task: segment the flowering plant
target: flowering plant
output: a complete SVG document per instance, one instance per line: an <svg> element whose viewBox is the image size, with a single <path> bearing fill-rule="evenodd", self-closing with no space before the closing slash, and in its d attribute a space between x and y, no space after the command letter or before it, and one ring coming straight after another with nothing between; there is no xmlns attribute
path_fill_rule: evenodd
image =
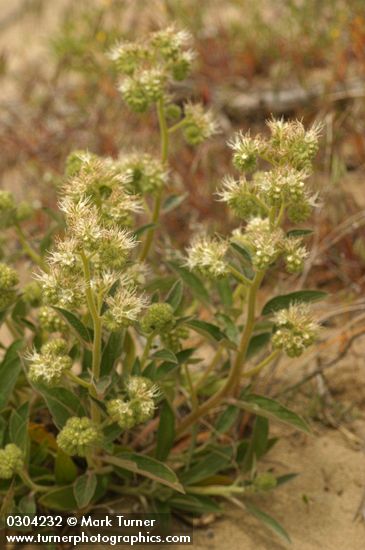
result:
<svg viewBox="0 0 365 550"><path fill-rule="evenodd" d="M164 256L155 244L160 217L170 200L165 198L171 176L168 164L169 140L178 130L192 147L218 132L213 116L200 104L186 103L181 109L169 91L172 82L186 78L194 58L187 34L171 28L156 32L143 42L118 44L109 55L121 77L120 89L123 99L137 114L156 106L161 138L161 158L142 152L122 152L118 159L103 158L86 151L75 151L68 156L59 205L62 216L54 215L56 238L42 243L39 250L27 240L21 223L33 214L26 204L17 205L11 193L0 191L0 208L3 228L16 234L25 254L38 266L35 280L18 289L19 279L16 271L5 263L0 264L0 292L1 318L15 339L5 352L0 368L3 384L0 396L3 429L0 456L1 491L6 511L43 508L62 511L89 510L110 500L132 496L153 510L189 517L221 512L224 499L245 507L286 537L283 528L248 502L251 494L274 488L282 479L260 469L258 461L275 443L268 435L268 418L275 418L308 432L306 421L279 403L253 391L261 371L284 354L292 358L301 355L316 339L319 328L307 304L324 296L318 291L298 291L271 299L257 315L257 295L266 274L275 264L291 274L301 272L308 253L302 241L311 231L303 229L284 230L285 222L300 223L309 217L317 199L307 183L318 142L318 126L306 131L301 122L268 121L269 138L238 134L229 143L238 177L226 177L217 195L240 221L238 227L229 236L196 235L186 253L170 251ZM256 419L242 423L244 411Z"/></svg>

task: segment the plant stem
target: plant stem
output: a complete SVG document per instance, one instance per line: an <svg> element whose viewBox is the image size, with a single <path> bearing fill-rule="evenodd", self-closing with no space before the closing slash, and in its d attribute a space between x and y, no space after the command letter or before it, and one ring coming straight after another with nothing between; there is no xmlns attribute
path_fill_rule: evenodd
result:
<svg viewBox="0 0 365 550"><path fill-rule="evenodd" d="M141 366L141 371L143 372L144 367L149 355L149 354L154 337L154 332L147 337L146 342L144 348L143 354L141 358L141 363L140 368Z"/></svg>
<svg viewBox="0 0 365 550"><path fill-rule="evenodd" d="M37 492L47 492L53 487L49 486L41 486L34 483L31 479L28 474L24 469L22 472L19 472L19 476L27 487L29 487L32 491Z"/></svg>
<svg viewBox="0 0 365 550"><path fill-rule="evenodd" d="M15 230L20 243L22 246L23 250L43 271L48 272L48 267L45 263L40 255L32 248L27 239L18 222L15 226Z"/></svg>
<svg viewBox="0 0 365 550"><path fill-rule="evenodd" d="M241 375L245 377L251 377L249 378L256 376L262 369L268 365L281 354L280 350L275 350L261 362L256 366L248 371L245 372Z"/></svg>
<svg viewBox="0 0 365 550"><path fill-rule="evenodd" d="M252 280L246 277L232 265L229 265L229 270L234 277L241 283L247 286L248 284L249 286L252 284Z"/></svg>
<svg viewBox="0 0 365 550"><path fill-rule="evenodd" d="M168 129L165 116L164 107L164 101L162 97L157 104L157 111L160 129L161 145L161 160L163 165L167 164L169 139ZM145 242L140 255L140 261L144 261L147 257L149 253L153 240L156 228L157 227L152 227L148 230ZM151 223L156 225L159 219L162 202L163 188L161 188L156 195Z"/></svg>
<svg viewBox="0 0 365 550"><path fill-rule="evenodd" d="M172 126L168 129L168 133L173 133L184 126L186 123L186 119L184 118Z"/></svg>
<svg viewBox="0 0 365 550"><path fill-rule="evenodd" d="M89 260L86 256L84 252L81 252L81 259L83 264L84 274L86 285L86 298L90 314L92 318L94 332L92 356L92 384L90 387L90 393L95 397L97 397L97 392L95 387L100 377L101 352L102 338L102 321L100 315L101 303L100 305L101 300L95 300L91 287L91 277ZM91 405L91 415L93 420L98 423L100 422L100 411L97 405L92 400Z"/></svg>
<svg viewBox="0 0 365 550"><path fill-rule="evenodd" d="M91 387L91 384L85 380L84 380L70 371L67 372L67 377L74 382L79 385L88 389L92 388Z"/></svg>
<svg viewBox="0 0 365 550"><path fill-rule="evenodd" d="M247 315L245 327L242 334L240 343L235 360L232 366L225 384L220 390L199 407L191 412L181 423L175 432L180 435L195 422L207 413L214 407L226 396L235 389L239 387L239 381L248 347L251 336L254 328L256 295L264 276L265 271L258 271L249 290Z"/></svg>

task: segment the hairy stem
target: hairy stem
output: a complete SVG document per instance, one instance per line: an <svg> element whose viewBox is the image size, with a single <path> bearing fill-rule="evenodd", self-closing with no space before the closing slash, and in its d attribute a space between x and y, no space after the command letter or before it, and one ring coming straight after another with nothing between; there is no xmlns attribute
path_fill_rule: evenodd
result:
<svg viewBox="0 0 365 550"><path fill-rule="evenodd" d="M102 340L102 321L100 314L101 304L99 303L101 300L95 299L91 287L91 277L89 260L83 252L81 254L81 259L83 264L84 274L86 285L86 298L89 311L92 318L94 333L92 355L92 384L90 388L90 392L93 397L97 397L97 392L95 387L100 377L101 352ZM100 411L97 405L92 400L91 405L91 415L93 420L98 423L100 422Z"/></svg>
<svg viewBox="0 0 365 550"><path fill-rule="evenodd" d="M240 377L242 373L245 358L252 333L254 328L255 316L256 295L264 276L264 271L257 272L249 290L248 303L248 307L245 327L242 334L235 361L232 366L225 384L219 391L199 407L191 412L181 423L177 430L177 435L184 433L193 423L206 414L214 407L219 404L221 400L234 390L238 389Z"/></svg>
<svg viewBox="0 0 365 550"><path fill-rule="evenodd" d="M148 230L145 242L140 255L140 261L144 261L147 257L149 253L153 240L156 228L156 225L159 219L162 202L163 192L163 188L161 188L156 195L151 223L155 225ZM164 110L164 101L161 97L157 104L157 110L160 130L161 142L161 160L164 165L167 163L168 154L169 138L168 130Z"/></svg>

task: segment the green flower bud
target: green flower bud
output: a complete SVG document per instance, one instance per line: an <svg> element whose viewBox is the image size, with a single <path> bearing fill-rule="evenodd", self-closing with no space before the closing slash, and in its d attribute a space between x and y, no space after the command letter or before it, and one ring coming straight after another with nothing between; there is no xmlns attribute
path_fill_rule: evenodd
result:
<svg viewBox="0 0 365 550"><path fill-rule="evenodd" d="M13 195L8 191L0 190L0 227L5 228L9 227L13 224L15 220L15 216L16 208L15 201Z"/></svg>
<svg viewBox="0 0 365 550"><path fill-rule="evenodd" d="M12 268L3 263L0 263L0 291L5 290L12 290L14 286L16 286L19 282L19 278L17 272Z"/></svg>
<svg viewBox="0 0 365 550"><path fill-rule="evenodd" d="M301 239L291 238L286 238L284 245L284 256L286 264L286 268L289 273L297 273L302 271L304 266L304 262L308 255L308 253L305 247L301 245Z"/></svg>
<svg viewBox="0 0 365 550"><path fill-rule="evenodd" d="M5 448L0 450L0 479L11 479L14 475L22 470L24 465L24 460L23 453L17 445L11 443L7 444Z"/></svg>
<svg viewBox="0 0 365 550"><path fill-rule="evenodd" d="M0 310L3 310L10 306L16 299L16 290L14 287L18 284L19 280L17 272L12 268L3 263L0 263Z"/></svg>
<svg viewBox="0 0 365 550"><path fill-rule="evenodd" d="M280 310L275 314L274 321L276 326L276 330L272 338L272 344L275 349L283 349L289 357L298 357L304 352L306 348L313 344L317 336L319 328L318 324L314 322L309 313L308 307L303 304L293 304L287 309Z"/></svg>
<svg viewBox="0 0 365 550"><path fill-rule="evenodd" d="M160 160L150 155L136 153L126 158L122 164L123 168L125 169L132 192L140 194L155 194L166 185L167 179L167 172Z"/></svg>
<svg viewBox="0 0 365 550"><path fill-rule="evenodd" d="M37 307L41 304L42 298L42 290L39 284L35 281L27 284L23 287L22 297L25 303L33 307Z"/></svg>
<svg viewBox="0 0 365 550"><path fill-rule="evenodd" d="M126 386L126 390L130 399L133 400L141 401L154 399L158 395L159 391L157 386L149 379L145 377L139 376L131 376L128 381Z"/></svg>
<svg viewBox="0 0 365 550"><path fill-rule="evenodd" d="M31 382L38 383L42 383L49 387L57 386L61 381L63 376L72 366L72 360L67 354L67 343L62 339L55 339L42 346L40 354L34 350L27 358L30 364L28 375Z"/></svg>
<svg viewBox="0 0 365 550"><path fill-rule="evenodd" d="M305 221L310 217L312 213L313 207L308 201L304 201L299 203L291 204L288 206L287 213L289 220L294 223L301 223Z"/></svg>
<svg viewBox="0 0 365 550"><path fill-rule="evenodd" d="M60 355L67 355L68 351L68 346L66 341L62 338L55 338L49 341L41 347L41 353L43 354Z"/></svg>
<svg viewBox="0 0 365 550"><path fill-rule="evenodd" d="M130 42L124 42L119 44L110 52L109 57L114 61L116 68L119 73L131 76L137 69L142 61L148 58L149 54L147 48L141 44Z"/></svg>
<svg viewBox="0 0 365 550"><path fill-rule="evenodd" d="M236 182L233 178L225 178L222 189L219 193L220 199L226 203L236 216L242 219L247 220L253 217L264 215L264 212L259 203L255 195L255 191L251 192L247 181L243 178Z"/></svg>
<svg viewBox="0 0 365 550"><path fill-rule="evenodd" d="M267 491L273 489L277 486L277 478L270 472L266 472L264 473L258 474L254 480L254 485L257 490L262 491Z"/></svg>
<svg viewBox="0 0 365 550"><path fill-rule="evenodd" d="M120 427L125 430L133 428L137 423L134 410L132 408L130 403L126 402L122 399L113 399L106 404L108 414L114 422L117 422Z"/></svg>
<svg viewBox="0 0 365 550"><path fill-rule="evenodd" d="M22 201L17 205L16 210L16 214L15 214L17 222L22 222L31 218L34 212L34 209L32 205L26 201Z"/></svg>
<svg viewBox="0 0 365 550"><path fill-rule="evenodd" d="M174 313L173 309L170 304L166 303L155 303L150 305L148 309L141 322L141 327L144 332L148 333L155 332L160 333L165 331L172 327L174 320Z"/></svg>
<svg viewBox="0 0 365 550"><path fill-rule="evenodd" d="M185 105L185 122L183 128L183 134L186 141L191 145L197 145L217 133L218 127L210 111L205 111L201 104L195 104L189 103Z"/></svg>
<svg viewBox="0 0 365 550"><path fill-rule="evenodd" d="M161 334L161 338L162 342L166 348L171 350L176 353L176 352L181 351L182 346L181 341L186 339L189 335L189 331L185 326L180 325L170 331Z"/></svg>
<svg viewBox="0 0 365 550"><path fill-rule="evenodd" d="M41 329L46 331L50 333L59 332L65 332L67 329L67 325L58 314L52 308L47 306L43 306L43 307L39 309L38 318Z"/></svg>
<svg viewBox="0 0 365 550"><path fill-rule="evenodd" d="M238 132L234 138L228 142L228 146L233 150L233 165L240 171L252 171L256 166L258 158L265 150L265 143L259 138L251 138L249 134L244 135L242 132Z"/></svg>
<svg viewBox="0 0 365 550"><path fill-rule="evenodd" d="M175 121L181 118L182 112L181 107L175 103L171 103L165 106L165 114L166 118L170 120Z"/></svg>
<svg viewBox="0 0 365 550"><path fill-rule="evenodd" d="M98 158L97 156L90 153L86 150L74 150L67 156L65 166L65 175L68 177L73 177L78 175L85 164L85 163Z"/></svg>
<svg viewBox="0 0 365 550"><path fill-rule="evenodd" d="M148 70L143 70L131 77L126 77L122 82L119 88L122 94L124 100L133 111L138 112L145 112L151 104L158 101L163 96L166 79L166 76L164 72L158 69L152 69Z"/></svg>
<svg viewBox="0 0 365 550"><path fill-rule="evenodd" d="M74 456L78 456L82 457L87 455L89 451L101 445L102 443L102 434L100 428L90 419L86 417L79 418L77 417L72 417L67 420L65 425L58 435L57 438L57 443L60 449L64 451L67 455Z"/></svg>
<svg viewBox="0 0 365 550"><path fill-rule="evenodd" d="M227 242L213 238L201 237L195 238L188 250L188 256L186 264L189 269L200 273L207 278L218 279L225 276L228 272L228 267L225 260L225 256L228 246Z"/></svg>
<svg viewBox="0 0 365 550"><path fill-rule="evenodd" d="M143 423L152 418L155 410L155 405L153 399L145 399L140 401L136 400L131 402L131 407L133 411L136 423L139 424Z"/></svg>

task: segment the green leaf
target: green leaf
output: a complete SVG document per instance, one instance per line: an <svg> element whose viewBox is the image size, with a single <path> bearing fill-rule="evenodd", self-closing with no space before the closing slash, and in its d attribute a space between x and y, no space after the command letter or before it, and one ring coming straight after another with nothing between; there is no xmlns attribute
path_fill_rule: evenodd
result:
<svg viewBox="0 0 365 550"><path fill-rule="evenodd" d="M217 286L220 298L221 298L222 302L227 308L232 307L233 303L233 296L229 281L227 278L222 278L217 281Z"/></svg>
<svg viewBox="0 0 365 550"><path fill-rule="evenodd" d="M267 397L253 394L244 397L240 400L235 400L233 404L247 411L256 415L271 419L276 419L284 423L294 427L306 433L311 433L310 427L303 418L296 413L285 407L275 400Z"/></svg>
<svg viewBox="0 0 365 550"><path fill-rule="evenodd" d="M90 473L86 473L76 479L73 485L74 489L74 493L75 499L79 508L83 508L87 506L91 501L95 493L97 485L97 479L95 474Z"/></svg>
<svg viewBox="0 0 365 550"><path fill-rule="evenodd" d="M221 434L225 433L232 427L235 422L237 418L239 413L239 409L234 405L230 405L224 410L218 418L215 426L215 430Z"/></svg>
<svg viewBox="0 0 365 550"><path fill-rule="evenodd" d="M211 498L205 496L195 495L175 495L167 501L171 507L176 509L185 511L191 514L221 513L222 510L220 506Z"/></svg>
<svg viewBox="0 0 365 550"><path fill-rule="evenodd" d="M174 412L171 406L168 401L164 401L161 408L159 426L157 432L157 437L156 458L162 461L166 460L173 445L175 437L175 417Z"/></svg>
<svg viewBox="0 0 365 550"><path fill-rule="evenodd" d="M268 445L269 423L267 418L261 416L257 416L254 425L248 448L244 458L243 467L243 471L250 471L256 459L259 459L266 453Z"/></svg>
<svg viewBox="0 0 365 550"><path fill-rule="evenodd" d="M269 515L250 503L244 502L246 508L252 515L258 519L271 530L274 532L287 542L291 543L291 539L283 527L273 518Z"/></svg>
<svg viewBox="0 0 365 550"><path fill-rule="evenodd" d="M68 419L73 416L81 417L86 415L86 412L78 396L65 388L58 387L56 388L43 388L40 390L46 402L48 408L53 418L54 422L59 429L62 429Z"/></svg>
<svg viewBox="0 0 365 550"><path fill-rule="evenodd" d="M252 260L251 255L249 249L240 244L231 241L230 245L244 260L246 262L250 264L252 264Z"/></svg>
<svg viewBox="0 0 365 550"><path fill-rule="evenodd" d="M162 209L164 213L170 212L176 208L185 200L188 195L188 193L184 193L186 194L175 195L171 195L165 199Z"/></svg>
<svg viewBox="0 0 365 550"><path fill-rule="evenodd" d="M124 336L124 331L119 331L117 332L112 332L103 350L101 362L100 372L101 376L105 376L109 375L113 368L117 360L120 356L122 352L123 348Z"/></svg>
<svg viewBox="0 0 365 550"><path fill-rule="evenodd" d="M188 471L184 472L179 476L184 485L190 485L195 484L207 478L212 476L221 471L227 469L231 462L232 456L232 449L222 448L218 450L213 450L206 456L195 463Z"/></svg>
<svg viewBox="0 0 365 550"><path fill-rule="evenodd" d="M77 503L74 495L73 486L69 485L64 487L53 489L41 496L38 500L39 504L47 508L52 510L70 512L77 509Z"/></svg>
<svg viewBox="0 0 365 550"><path fill-rule="evenodd" d="M134 234L135 237L138 238L144 234L144 233L150 229L154 229L158 227L157 226L155 223L149 223L142 226L135 231Z"/></svg>
<svg viewBox="0 0 365 550"><path fill-rule="evenodd" d="M25 403L20 407L12 411L9 422L9 433L11 442L17 445L24 453L27 451L28 443L28 433L29 411L29 403Z"/></svg>
<svg viewBox="0 0 365 550"><path fill-rule="evenodd" d="M263 333L253 336L250 340L247 352L246 358L249 359L253 357L256 354L270 341L271 337L272 334L269 332L265 332L267 333Z"/></svg>
<svg viewBox="0 0 365 550"><path fill-rule="evenodd" d="M200 279L193 273L184 267L179 265L174 262L167 262L168 266L176 272L182 280L189 288L195 297L206 304L210 304L210 298L208 293Z"/></svg>
<svg viewBox="0 0 365 550"><path fill-rule="evenodd" d="M198 320L191 320L185 323L185 324L197 332L210 337L214 340L218 341L218 342L224 339L227 339L226 335L223 333L219 327L213 324L204 321Z"/></svg>
<svg viewBox="0 0 365 550"><path fill-rule="evenodd" d="M308 236L314 233L315 232L311 229L307 229L303 228L304 229L294 229L287 232L287 236L296 238L297 237Z"/></svg>
<svg viewBox="0 0 365 550"><path fill-rule="evenodd" d="M21 370L21 364L18 352L23 346L23 342L19 340L13 343L7 350L3 359L0 365L0 378L1 382L0 387L0 408L5 407L11 395Z"/></svg>
<svg viewBox="0 0 365 550"><path fill-rule="evenodd" d="M181 280L177 280L174 284L167 295L166 302L170 304L174 311L176 312L176 311L181 303L183 296L183 285Z"/></svg>
<svg viewBox="0 0 365 550"><path fill-rule="evenodd" d="M278 296L268 301L265 305L262 311L262 315L267 315L273 313L282 309L288 308L291 304L296 303L305 303L318 301L323 299L327 296L326 292L314 290L303 290L294 292L284 295Z"/></svg>
<svg viewBox="0 0 365 550"><path fill-rule="evenodd" d="M176 491L184 493L183 487L180 483L174 471L161 462L148 456L135 453L124 452L114 456L105 457L105 461L118 467L153 480L167 486Z"/></svg>
<svg viewBox="0 0 365 550"><path fill-rule="evenodd" d="M56 483L60 485L67 485L74 482L77 476L78 471L76 466L71 457L66 454L59 448L55 460L54 470Z"/></svg>
<svg viewBox="0 0 365 550"><path fill-rule="evenodd" d="M178 364L178 360L175 354L171 351L167 349L163 349L154 353L151 357L151 359L157 359L167 361L171 363Z"/></svg>
<svg viewBox="0 0 365 550"><path fill-rule="evenodd" d="M92 342L92 334L91 330L86 327L74 314L64 309L54 306L53 309L54 309L63 316L63 317L72 329L79 335L81 339L88 343Z"/></svg>

